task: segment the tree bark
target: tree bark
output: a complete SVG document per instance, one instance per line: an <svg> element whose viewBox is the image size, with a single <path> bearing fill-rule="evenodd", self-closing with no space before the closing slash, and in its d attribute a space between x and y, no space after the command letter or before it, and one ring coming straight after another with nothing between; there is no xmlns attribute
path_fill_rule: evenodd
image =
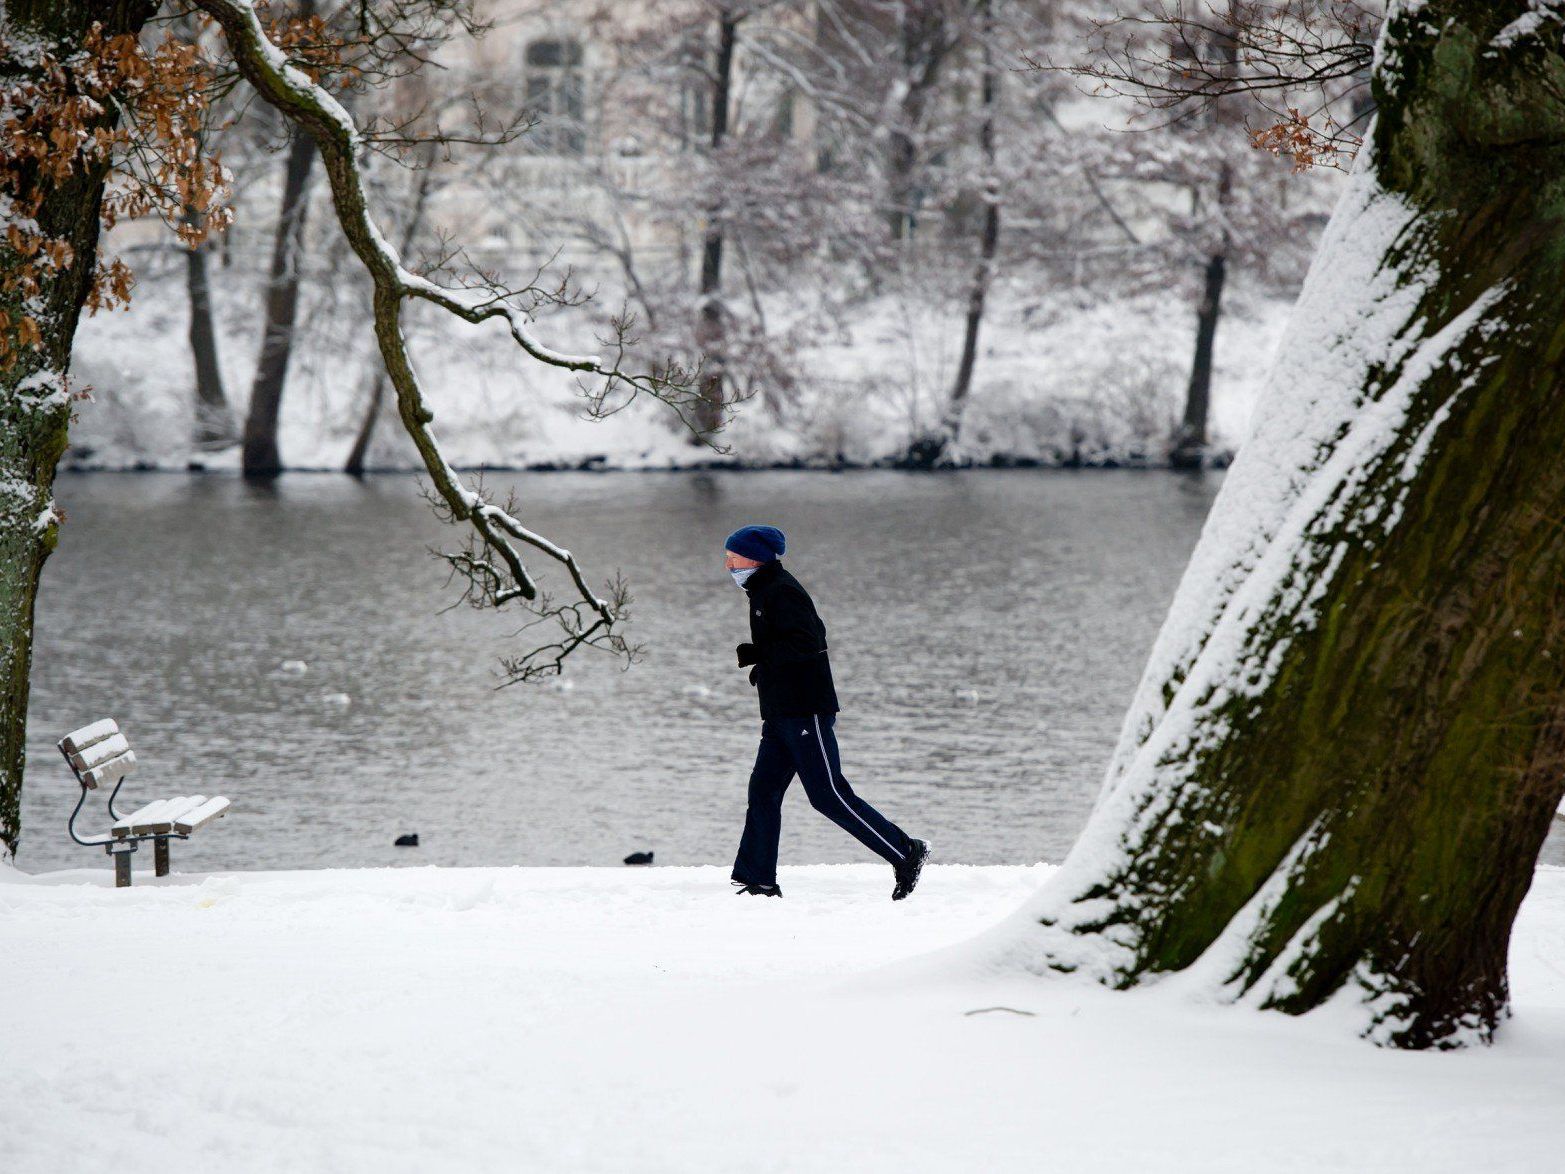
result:
<svg viewBox="0 0 1565 1174"><path fill-rule="evenodd" d="M709 211L703 241L699 292L700 300L697 339L702 362L701 391L694 422L696 426L692 441L697 443L722 425L725 398L724 369L726 364L724 314L721 292L724 241L722 200L718 199ZM715 165L722 166L720 157L727 137L730 114L730 96L738 17L727 7L720 10L714 78L710 150Z"/></svg>
<svg viewBox="0 0 1565 1174"><path fill-rule="evenodd" d="M263 338L243 433L242 470L247 477L272 477L282 472L277 430L296 324L309 179L316 154L316 145L310 135L294 131L286 158L283 196L275 231L267 293Z"/></svg>
<svg viewBox="0 0 1565 1174"><path fill-rule="evenodd" d="M1120 988L1176 972L1193 989L1295 1014L1335 1001L1377 1043L1412 1048L1488 1041L1508 1010L1506 955L1511 926L1565 783L1565 412L1565 284L1565 14L1519 1L1433 0L1391 11L1374 80L1379 119L1309 275L1252 436L1225 482L1146 671L1091 821L1062 868L1023 917L1024 935L1009 942L1033 969L1075 971Z"/></svg>
<svg viewBox="0 0 1565 1174"><path fill-rule="evenodd" d="M57 543L59 518L51 495L57 463L66 447L71 401L66 381L73 339L95 267L107 162L75 169L58 185L35 172L23 174L18 197L43 196L35 221L42 236L66 240L73 251L68 263L44 273L37 296L24 300L15 290L0 290L0 306L14 351L11 361L0 365L0 605L0 855L15 854L19 841L34 609L42 566ZM157 6L151 2L90 3L55 0L10 0L0 18L0 30L9 44L47 44L61 57L79 52L92 25L99 21L108 35L139 32ZM27 82L30 72L27 64L0 53L0 89ZM38 323L42 341L35 347L22 343L17 328L24 314ZM12 271L20 261L0 233L0 272ZM109 108L97 125L111 129L117 116Z"/></svg>
<svg viewBox="0 0 1565 1174"><path fill-rule="evenodd" d="M223 384L211 298L208 264L209 246L204 242L186 249L186 275L190 314L189 333L194 367L195 391L193 442L197 449L208 451L227 447L236 442L237 434ZM194 225L199 213L191 209L186 215Z"/></svg>

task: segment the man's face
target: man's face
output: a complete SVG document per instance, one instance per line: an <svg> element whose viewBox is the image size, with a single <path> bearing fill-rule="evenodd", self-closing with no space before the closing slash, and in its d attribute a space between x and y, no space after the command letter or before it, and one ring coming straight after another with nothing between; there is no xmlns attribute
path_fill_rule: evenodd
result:
<svg viewBox="0 0 1565 1174"><path fill-rule="evenodd" d="M738 554L732 551L725 550L725 557L724 566L728 571L759 567L763 563Z"/></svg>

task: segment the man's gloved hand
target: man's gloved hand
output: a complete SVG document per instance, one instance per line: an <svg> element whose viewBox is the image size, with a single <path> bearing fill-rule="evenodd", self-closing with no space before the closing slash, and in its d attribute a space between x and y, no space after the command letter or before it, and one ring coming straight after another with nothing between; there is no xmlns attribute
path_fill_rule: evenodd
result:
<svg viewBox="0 0 1565 1174"><path fill-rule="evenodd" d="M746 642L738 645L736 649L738 667L746 667L760 663L756 646L752 643Z"/></svg>
<svg viewBox="0 0 1565 1174"><path fill-rule="evenodd" d="M749 683L754 687L757 683L758 665L751 668L749 675Z"/></svg>

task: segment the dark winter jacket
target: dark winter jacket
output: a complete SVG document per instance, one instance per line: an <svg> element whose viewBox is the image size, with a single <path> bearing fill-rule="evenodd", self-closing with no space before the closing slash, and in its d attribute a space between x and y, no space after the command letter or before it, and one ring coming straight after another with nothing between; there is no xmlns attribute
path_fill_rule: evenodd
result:
<svg viewBox="0 0 1565 1174"><path fill-rule="evenodd" d="M739 664L755 664L750 680L757 686L762 719L834 713L839 709L827 653L826 629L805 589L778 561L762 565L744 584L750 611L751 644L739 646Z"/></svg>

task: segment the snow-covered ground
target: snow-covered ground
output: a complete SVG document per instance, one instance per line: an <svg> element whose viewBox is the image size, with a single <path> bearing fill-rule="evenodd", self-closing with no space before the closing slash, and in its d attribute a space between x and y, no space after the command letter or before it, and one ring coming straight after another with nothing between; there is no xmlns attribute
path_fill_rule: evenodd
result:
<svg viewBox="0 0 1565 1174"><path fill-rule="evenodd" d="M1512 944L1517 1015L1494 1048L1443 1054L1394 1054L1342 1035L1339 1022L1197 1005L1169 987L1118 995L1072 981L978 975L946 955L938 965L898 962L962 940L1003 918L1045 879L1047 867L932 867L913 900L893 906L883 865L785 868L783 901L730 896L723 869L415 869L180 876L116 892L103 869L29 877L1 868L0 1124L9 1174L85 1171L940 1171L1540 1171L1560 1169L1565 1151L1565 871L1541 869Z"/></svg>

